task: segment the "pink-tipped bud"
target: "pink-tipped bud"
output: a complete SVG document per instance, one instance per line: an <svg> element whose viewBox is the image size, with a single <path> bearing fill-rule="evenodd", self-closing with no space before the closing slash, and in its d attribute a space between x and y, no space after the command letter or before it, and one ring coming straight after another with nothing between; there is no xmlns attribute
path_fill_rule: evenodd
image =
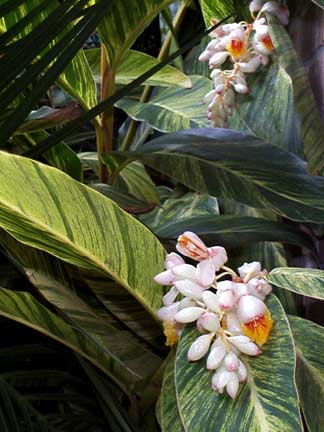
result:
<svg viewBox="0 0 324 432"><path fill-rule="evenodd" d="M272 290L271 286L268 282L263 279L260 279L254 278L249 281L247 285L249 293L250 294L260 299L260 300L264 300L267 295L270 294L271 290Z"/></svg>
<svg viewBox="0 0 324 432"><path fill-rule="evenodd" d="M256 318L264 316L267 310L266 305L259 299L250 295L246 295L248 296L243 296L240 300L238 304L237 311L237 316L240 322L245 324L250 322Z"/></svg>
<svg viewBox="0 0 324 432"><path fill-rule="evenodd" d="M219 368L217 372L213 375L212 380L212 388L214 391L218 391L222 393L224 388L228 383L231 378L231 373L229 372L224 368Z"/></svg>
<svg viewBox="0 0 324 432"><path fill-rule="evenodd" d="M210 291L204 291L202 294L202 298L208 309L214 312L219 312L218 302L218 298L216 294L215 294Z"/></svg>
<svg viewBox="0 0 324 432"><path fill-rule="evenodd" d="M240 359L239 361L239 365L238 372L239 382L244 382L246 380L247 376L247 370L244 364Z"/></svg>
<svg viewBox="0 0 324 432"><path fill-rule="evenodd" d="M226 390L228 394L233 400L236 398L239 387L239 379L236 373L231 373L231 377L226 386Z"/></svg>
<svg viewBox="0 0 324 432"><path fill-rule="evenodd" d="M202 298L202 294L204 289L205 288L200 285L190 280L180 280L182 281L178 281L174 282L174 285L179 292L184 296L190 298L190 299L199 300Z"/></svg>
<svg viewBox="0 0 324 432"><path fill-rule="evenodd" d="M165 271L160 273L155 276L154 279L158 284L163 285L168 285L172 284L175 279L176 279L174 275L171 271L172 270L167 270Z"/></svg>
<svg viewBox="0 0 324 432"><path fill-rule="evenodd" d="M226 354L226 347L223 345L218 345L214 347L213 347L210 352L207 358L207 361L206 366L208 370L212 370L217 369L223 360Z"/></svg>
<svg viewBox="0 0 324 432"><path fill-rule="evenodd" d="M229 372L233 372L238 370L239 366L239 360L237 355L232 352L231 352L227 354L226 355L224 359L224 365Z"/></svg>
<svg viewBox="0 0 324 432"><path fill-rule="evenodd" d="M232 291L231 290L227 290L225 291L219 292L218 299L218 305L220 309L227 311L232 309L234 305L234 296Z"/></svg>
<svg viewBox="0 0 324 432"><path fill-rule="evenodd" d="M165 267L166 269L170 269L176 266L178 266L182 264L185 264L185 262L181 256L176 253L172 252L166 256L165 263L164 261Z"/></svg>
<svg viewBox="0 0 324 432"><path fill-rule="evenodd" d="M189 323L197 320L205 311L205 309L198 307L189 307L184 309L183 309L175 314L174 318L177 322L182 323Z"/></svg>
<svg viewBox="0 0 324 432"><path fill-rule="evenodd" d="M218 52L213 55L210 59L209 62L209 66L212 68L218 67L224 63L230 54L231 53L227 52L223 51L225 52Z"/></svg>
<svg viewBox="0 0 324 432"><path fill-rule="evenodd" d="M196 340L191 346L188 352L188 360L191 361L196 361L200 359L205 356L209 349L213 334L207 334L199 337Z"/></svg>
<svg viewBox="0 0 324 432"><path fill-rule="evenodd" d="M249 337L243 336L233 336L227 338L230 343L240 351L245 354L253 356L256 356L262 353L259 347L251 341Z"/></svg>
<svg viewBox="0 0 324 432"><path fill-rule="evenodd" d="M208 257L208 250L206 246L202 240L195 234L191 232L187 231L178 237L178 242L176 246L177 250L182 254L197 261L200 261Z"/></svg>
<svg viewBox="0 0 324 432"><path fill-rule="evenodd" d="M239 83L238 84L234 84L233 86L236 92L240 94L247 94L251 91L249 89L246 85Z"/></svg>
<svg viewBox="0 0 324 432"><path fill-rule="evenodd" d="M204 62L208 61L213 54L213 51L211 51L207 49L203 51L198 58L198 59L200 62Z"/></svg>
<svg viewBox="0 0 324 432"><path fill-rule="evenodd" d="M201 315L199 319L199 323L204 329L209 331L211 332L215 332L220 329L219 316L211 312L206 312Z"/></svg>
<svg viewBox="0 0 324 432"><path fill-rule="evenodd" d="M157 311L157 315L160 320L165 321L173 321L175 315L178 311L179 306L179 302L176 302L169 306L165 306L161 308Z"/></svg>

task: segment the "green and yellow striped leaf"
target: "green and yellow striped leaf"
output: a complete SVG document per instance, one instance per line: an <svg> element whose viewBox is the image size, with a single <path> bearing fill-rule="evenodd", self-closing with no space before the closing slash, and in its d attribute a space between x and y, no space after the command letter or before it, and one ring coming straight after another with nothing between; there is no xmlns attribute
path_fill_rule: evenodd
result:
<svg viewBox="0 0 324 432"><path fill-rule="evenodd" d="M108 61L114 73L124 54L131 46L137 38L150 23L159 12L170 4L173 0L117 0L113 5L110 11L99 25L99 31L101 39L105 45L107 52Z"/></svg>
<svg viewBox="0 0 324 432"><path fill-rule="evenodd" d="M88 360L100 369L119 385L128 395L130 391L129 383L140 379L134 372L114 356L113 352L109 348L105 347L105 343L101 337L97 336L91 338L85 336L82 330L79 326L72 326L67 323L38 302L29 294L22 292L15 292L0 287L0 315L33 329L57 341L70 348ZM112 362L113 357L116 363Z"/></svg>
<svg viewBox="0 0 324 432"><path fill-rule="evenodd" d="M130 49L122 59L119 65L118 65L115 79L117 84L125 85L128 84L156 65L160 63L159 60L145 53ZM164 86L178 86L180 87L191 88L191 82L189 77L175 67L167 65L147 80L141 85ZM89 49L84 51L95 79L97 83L101 83L101 49L97 48Z"/></svg>
<svg viewBox="0 0 324 432"><path fill-rule="evenodd" d="M322 172L324 167L324 126L317 108L316 104L305 69L295 50L291 39L286 31L276 18L268 14L267 16L271 38L275 47L279 62L289 75L292 83L294 94L294 98L296 109L300 116L301 120L301 136L308 165L309 172L317 174Z"/></svg>
<svg viewBox="0 0 324 432"><path fill-rule="evenodd" d="M305 163L296 156L277 147L269 144L247 133L227 129L207 128L182 131L165 135L143 144L138 152L127 152L128 156L140 159L146 164L160 172L166 174L196 191L234 200L252 207L267 209L293 220L322 222L324 218L324 179L307 174Z"/></svg>
<svg viewBox="0 0 324 432"><path fill-rule="evenodd" d="M156 408L156 416L160 425L162 432L184 432L185 430L178 410L174 376L175 370L175 351L169 354L167 365L164 374L162 388L161 392Z"/></svg>
<svg viewBox="0 0 324 432"><path fill-rule="evenodd" d="M249 77L248 84L251 91L248 96L244 95L237 95L236 100L236 110L230 120L230 128L238 130L244 130L251 133L261 139L270 144L276 145L303 158L303 146L301 141L300 120L294 105L294 97L291 79L287 72L279 65L275 63L266 71L261 70Z"/></svg>
<svg viewBox="0 0 324 432"><path fill-rule="evenodd" d="M146 121L151 127L162 132L173 132L184 129L199 127L206 127L210 124L206 117L206 107L202 102L204 97L212 88L212 84L209 79L199 76L191 76L192 89L175 89L171 88L158 90L147 103L143 103L129 96L118 101L115 105L126 112L133 119L139 121Z"/></svg>
<svg viewBox="0 0 324 432"><path fill-rule="evenodd" d="M19 241L47 252L65 261L84 268L96 269L107 274L127 290L154 316L161 303L162 290L153 280L154 275L163 269L164 249L150 231L108 198L77 182L58 170L27 159L0 151L0 182L1 186L0 199L0 225Z"/></svg>
<svg viewBox="0 0 324 432"><path fill-rule="evenodd" d="M324 421L324 355L323 351L324 339L323 327L299 317L290 316L289 319L295 342L297 357L296 380L299 393L301 407L309 432L319 432L323 429Z"/></svg>
<svg viewBox="0 0 324 432"><path fill-rule="evenodd" d="M209 431L228 432L239 432L243 431L256 432L295 432L303 430L299 412L297 391L294 377L295 367L295 352L290 329L287 318L279 302L273 295L267 303L274 320L274 328L267 343L263 347L263 353L256 358L244 356L244 361L248 370L248 379L240 388L237 398L233 401L225 394L217 394L211 390L211 374L205 369L205 359L190 364L187 359L187 352L190 346L199 334L195 328L188 328L182 333L176 354L175 375L178 406L186 431L191 432Z"/></svg>
<svg viewBox="0 0 324 432"><path fill-rule="evenodd" d="M201 8L205 22L208 28L211 24L210 20L217 18L218 20L222 19L231 14L235 12L237 13L241 12L242 13L246 12L246 17L249 18L249 14L245 4L239 0L224 0L220 1L216 0L200 0Z"/></svg>
<svg viewBox="0 0 324 432"><path fill-rule="evenodd" d="M321 299L324 300L324 271L310 268L303 268L283 267L279 268L273 269L267 277L268 281L272 284L280 288L286 289L305 296Z"/></svg>

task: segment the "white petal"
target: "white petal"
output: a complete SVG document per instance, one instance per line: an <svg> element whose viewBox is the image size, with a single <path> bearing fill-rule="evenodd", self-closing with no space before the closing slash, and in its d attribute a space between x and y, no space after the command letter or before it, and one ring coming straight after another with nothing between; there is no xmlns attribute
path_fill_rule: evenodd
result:
<svg viewBox="0 0 324 432"><path fill-rule="evenodd" d="M285 6L279 4L275 1L268 1L270 2L266 2L262 8L262 11L274 14L284 26L288 25L289 21L289 9Z"/></svg>
<svg viewBox="0 0 324 432"><path fill-rule="evenodd" d="M216 283L218 284L217 285L217 290L220 291L234 290L236 284L231 281L227 280Z"/></svg>
<svg viewBox="0 0 324 432"><path fill-rule="evenodd" d="M234 337L229 337L227 338L229 342L233 344L238 350L245 354L253 356L259 355L261 352L260 348L249 339L248 337L244 336L232 336Z"/></svg>
<svg viewBox="0 0 324 432"><path fill-rule="evenodd" d="M217 67L223 64L226 60L229 55L230 54L226 51L222 52L218 52L216 53L210 58L209 63L210 67Z"/></svg>
<svg viewBox="0 0 324 432"><path fill-rule="evenodd" d="M236 283L235 286L234 292L235 296L235 300L238 301L240 300L240 298L246 295L249 295L250 293L249 288L248 290L248 285L243 283Z"/></svg>
<svg viewBox="0 0 324 432"><path fill-rule="evenodd" d="M250 2L249 7L249 8L252 13L257 12L261 9L263 5L263 1L261 0L254 0Z"/></svg>
<svg viewBox="0 0 324 432"><path fill-rule="evenodd" d="M199 319L199 323L204 329L209 331L212 332L216 332L220 327L219 320L219 316L211 312L206 312L201 315Z"/></svg>
<svg viewBox="0 0 324 432"><path fill-rule="evenodd" d="M158 284L163 285L168 285L172 284L175 279L176 279L171 270L167 270L165 271L160 273L155 276L154 279Z"/></svg>
<svg viewBox="0 0 324 432"><path fill-rule="evenodd" d="M218 345L211 349L211 350L207 358L206 368L209 370L217 369L220 364L225 356L226 352L226 347L223 345Z"/></svg>
<svg viewBox="0 0 324 432"><path fill-rule="evenodd" d="M213 54L213 51L207 50L207 49L203 51L198 58L198 59L200 62L204 62L208 61Z"/></svg>
<svg viewBox="0 0 324 432"><path fill-rule="evenodd" d="M192 307L196 306L196 302L194 300L187 298L183 298L180 302L179 306L179 310L181 310L185 308Z"/></svg>
<svg viewBox="0 0 324 432"><path fill-rule="evenodd" d="M201 314L205 312L205 309L198 307L190 307L186 308L181 310L182 311L177 312L174 318L177 322L183 323L187 323L195 321L199 318Z"/></svg>
<svg viewBox="0 0 324 432"><path fill-rule="evenodd" d="M231 373L227 371L227 370L223 368L219 368L219 370L213 375L212 380L212 386L213 390L222 392L224 387L225 387L231 378Z"/></svg>
<svg viewBox="0 0 324 432"><path fill-rule="evenodd" d="M203 301L206 305L208 309L215 312L219 312L218 301L216 294L215 294L210 291L207 290L202 293L202 297Z"/></svg>
<svg viewBox="0 0 324 432"><path fill-rule="evenodd" d="M236 373L231 373L231 377L226 386L226 390L229 396L233 399L235 399L238 391L239 385L239 381L238 377Z"/></svg>
<svg viewBox="0 0 324 432"><path fill-rule="evenodd" d="M181 280L183 281L178 281L174 282L174 285L183 296L193 299L199 300L202 298L202 294L205 288L189 280Z"/></svg>
<svg viewBox="0 0 324 432"><path fill-rule="evenodd" d="M261 63L261 60L259 56L257 56L253 58L248 62L242 62L238 63L241 72L246 73L253 73L257 70Z"/></svg>
<svg viewBox="0 0 324 432"><path fill-rule="evenodd" d="M187 264L184 264L173 267L170 271L175 275L177 280L181 280L186 279L196 280L197 278L197 268L192 265Z"/></svg>
<svg viewBox="0 0 324 432"><path fill-rule="evenodd" d="M176 253L173 252L167 255L164 263L166 269L170 269L174 267L185 263L185 262L181 256Z"/></svg>
<svg viewBox="0 0 324 432"><path fill-rule="evenodd" d="M248 94L250 91L248 87L246 85L238 83L239 84L234 84L234 86L233 86L236 92L240 94Z"/></svg>
<svg viewBox="0 0 324 432"><path fill-rule="evenodd" d="M260 300L264 300L266 296L270 293L272 289L270 284L266 281L263 279L258 279L254 278L249 281L247 286L248 288L249 294L250 294L260 299Z"/></svg>
<svg viewBox="0 0 324 432"><path fill-rule="evenodd" d="M163 296L163 305L165 306L169 306L174 303L175 300L178 294L179 293L177 289L173 286L168 292L168 293Z"/></svg>
<svg viewBox="0 0 324 432"><path fill-rule="evenodd" d="M233 334L238 334L242 333L242 329L236 315L232 313L227 313L226 316L226 324L227 330Z"/></svg>
<svg viewBox="0 0 324 432"><path fill-rule="evenodd" d="M173 321L175 315L178 311L179 305L180 302L176 302L169 306L166 306L161 308L157 311L157 315L160 320L165 321Z"/></svg>
<svg viewBox="0 0 324 432"><path fill-rule="evenodd" d="M210 259L205 259L200 262L197 267L197 274L198 282L202 285L207 287L211 286L214 280L215 276L215 267L213 264Z"/></svg>
<svg viewBox="0 0 324 432"><path fill-rule="evenodd" d="M244 382L246 380L247 376L247 370L244 364L240 359L239 361L239 365L238 372L239 382Z"/></svg>
<svg viewBox="0 0 324 432"><path fill-rule="evenodd" d="M237 309L237 314L239 321L243 323L247 323L258 317L264 316L267 310L266 305L259 299L251 295L247 295L242 297L239 301Z"/></svg>
<svg viewBox="0 0 324 432"><path fill-rule="evenodd" d="M226 355L224 359L224 364L226 368L229 372L235 372L239 367L239 360L236 354L235 354L231 352L227 354Z"/></svg>
<svg viewBox="0 0 324 432"><path fill-rule="evenodd" d="M188 360L191 361L196 361L202 358L208 351L213 335L211 334L207 334L199 337L196 340L191 346L188 352Z"/></svg>

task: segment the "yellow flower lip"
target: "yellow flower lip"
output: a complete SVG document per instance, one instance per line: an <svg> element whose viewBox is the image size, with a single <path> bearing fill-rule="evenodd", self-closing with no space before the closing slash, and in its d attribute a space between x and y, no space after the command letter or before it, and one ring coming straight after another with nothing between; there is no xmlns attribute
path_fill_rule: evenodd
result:
<svg viewBox="0 0 324 432"><path fill-rule="evenodd" d="M263 345L267 342L270 333L273 326L273 323L270 312L268 310L263 316L259 316L255 318L247 323L243 324L242 327L244 334L249 337L252 341L256 342L259 347Z"/></svg>
<svg viewBox="0 0 324 432"><path fill-rule="evenodd" d="M175 327L175 323L171 321L164 321L163 323L164 333L165 337L166 335L166 340L165 344L168 346L172 347L174 345L178 342L178 335Z"/></svg>
<svg viewBox="0 0 324 432"><path fill-rule="evenodd" d="M235 58L239 58L246 54L246 49L244 41L240 39L231 39L229 43L227 44L226 48L229 53Z"/></svg>

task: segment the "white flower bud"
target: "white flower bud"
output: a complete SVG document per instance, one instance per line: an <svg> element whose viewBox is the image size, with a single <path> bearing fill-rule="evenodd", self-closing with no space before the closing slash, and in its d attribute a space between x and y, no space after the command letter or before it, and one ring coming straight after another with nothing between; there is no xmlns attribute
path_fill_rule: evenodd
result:
<svg viewBox="0 0 324 432"><path fill-rule="evenodd" d="M236 397L239 387L239 379L236 373L231 373L231 377L226 386L226 390L229 396L234 400Z"/></svg>
<svg viewBox="0 0 324 432"><path fill-rule="evenodd" d="M239 274L242 279L247 279L243 282L246 282L253 277L261 272L261 263L259 262L252 262L250 263L245 263L241 266L238 269Z"/></svg>
<svg viewBox="0 0 324 432"><path fill-rule="evenodd" d="M209 60L213 54L213 51L208 51L210 50L205 49L200 55L198 58L198 59L200 62L204 62L209 61Z"/></svg>
<svg viewBox="0 0 324 432"><path fill-rule="evenodd" d="M233 372L238 370L239 366L239 360L237 355L232 352L231 352L227 354L226 355L224 359L224 365L229 372Z"/></svg>
<svg viewBox="0 0 324 432"><path fill-rule="evenodd" d="M235 289L234 291L235 295L235 299L236 301L240 300L240 298L246 295L249 295L250 293L249 288L248 290L248 285L243 283L236 283L235 285Z"/></svg>
<svg viewBox="0 0 324 432"><path fill-rule="evenodd" d="M196 306L196 302L194 300L185 297L185 298L182 299L179 304L179 310L181 310L187 308Z"/></svg>
<svg viewBox="0 0 324 432"><path fill-rule="evenodd" d="M175 300L178 294L179 293L177 289L173 286L168 292L168 293L163 296L163 305L166 306L170 306Z"/></svg>
<svg viewBox="0 0 324 432"><path fill-rule="evenodd" d="M234 296L232 291L230 290L225 290L227 291L222 291L218 293L217 292L218 300L218 305L220 309L225 310L229 310L233 308L234 304Z"/></svg>
<svg viewBox="0 0 324 432"><path fill-rule="evenodd" d="M200 285L190 280L181 280L183 281L178 281L174 282L174 285L183 296L187 297L192 299L199 300L201 299L204 288Z"/></svg>
<svg viewBox="0 0 324 432"><path fill-rule="evenodd" d="M208 370L213 370L218 368L224 358L226 354L226 347L223 345L218 345L214 347L213 346L207 358L207 361L206 366Z"/></svg>
<svg viewBox="0 0 324 432"><path fill-rule="evenodd" d="M196 340L191 346L188 352L188 360L191 361L196 361L200 359L208 352L209 348L213 335L212 333L210 334L203 335L197 338Z"/></svg>
<svg viewBox="0 0 324 432"><path fill-rule="evenodd" d="M157 311L157 315L160 320L165 321L173 321L175 315L178 311L179 305L180 302L175 302L177 303L174 303L169 306L165 306L161 308Z"/></svg>
<svg viewBox="0 0 324 432"><path fill-rule="evenodd" d="M215 246L208 248L208 252L211 259L214 265L215 269L215 271L219 271L222 266L226 263L228 259L226 251L223 247L218 246ZM224 103L228 97L227 95L230 91L229 89L228 91L224 93Z"/></svg>
<svg viewBox="0 0 324 432"><path fill-rule="evenodd" d="M261 317L265 315L267 308L265 304L259 299L250 295L246 295L248 296L243 296L240 300L238 304L237 311L237 316L240 322L244 323L244 324L249 322L257 318L257 317Z"/></svg>
<svg viewBox="0 0 324 432"><path fill-rule="evenodd" d="M199 318L201 314L205 312L205 309L198 307L189 307L184 309L183 309L175 314L174 318L177 322L184 323L189 323L195 321Z"/></svg>
<svg viewBox="0 0 324 432"><path fill-rule="evenodd" d="M215 294L210 291L204 291L202 294L202 299L203 301L206 305L208 309L214 312L219 312L218 301L216 294Z"/></svg>
<svg viewBox="0 0 324 432"><path fill-rule="evenodd" d="M197 271L196 267L193 266L188 264L184 264L173 267L170 271L175 275L177 280L189 279L196 280Z"/></svg>
<svg viewBox="0 0 324 432"><path fill-rule="evenodd" d="M231 336L233 337L228 337L227 340L232 344L240 351L245 354L253 356L259 355L261 352L260 348L255 344L249 338L245 336Z"/></svg>
<svg viewBox="0 0 324 432"><path fill-rule="evenodd" d="M181 256L180 256L176 253L173 252L169 254L166 257L164 264L166 269L170 269L176 266L183 264L185 264L185 262Z"/></svg>
<svg viewBox="0 0 324 432"><path fill-rule="evenodd" d="M211 68L217 67L221 65L225 62L227 58L230 54L226 51L227 52L219 52L215 53L211 58L210 57L209 64Z"/></svg>
<svg viewBox="0 0 324 432"><path fill-rule="evenodd" d="M266 12L271 13L276 16L281 23L281 24L285 26L288 25L289 21L289 10L287 6L278 4L278 2L274 1L270 1L266 3L265 3L263 7L262 8L262 12Z"/></svg>
<svg viewBox="0 0 324 432"><path fill-rule="evenodd" d="M250 2L249 7L249 8L252 14L253 13L258 12L262 8L264 1L260 0L254 0Z"/></svg>
<svg viewBox="0 0 324 432"><path fill-rule="evenodd" d="M176 279L174 275L171 271L172 270L167 270L157 274L154 278L154 279L158 284L163 285L168 285L172 284L175 279Z"/></svg>
<svg viewBox="0 0 324 432"><path fill-rule="evenodd" d="M213 375L212 380L212 388L214 391L218 391L222 393L224 388L228 383L231 378L231 373L229 372L224 368L219 368L217 372Z"/></svg>
<svg viewBox="0 0 324 432"><path fill-rule="evenodd" d="M261 63L260 56L256 56L247 62L239 62L238 64L241 72L246 73L253 73L257 70Z"/></svg>
<svg viewBox="0 0 324 432"><path fill-rule="evenodd" d="M217 285L217 289L218 291L222 291L233 290L235 287L235 283L231 281L227 280L216 283L218 284Z"/></svg>
<svg viewBox="0 0 324 432"><path fill-rule="evenodd" d="M216 332L220 327L219 320L219 316L211 312L206 312L201 315L199 319L199 323L204 329L209 331L212 332Z"/></svg>
<svg viewBox="0 0 324 432"><path fill-rule="evenodd" d="M247 371L246 367L242 361L240 360L239 359L239 363L238 374L239 382L244 382L246 380L247 376Z"/></svg>
<svg viewBox="0 0 324 432"><path fill-rule="evenodd" d="M236 92L240 94L248 94L250 91L248 87L246 85L238 83L239 84L234 84L233 86Z"/></svg>
<svg viewBox="0 0 324 432"><path fill-rule="evenodd" d="M222 77L222 81L220 82L224 82L223 73L224 72L220 69L213 69L210 75L210 76L213 80L218 79L221 77Z"/></svg>
<svg viewBox="0 0 324 432"><path fill-rule="evenodd" d="M205 287L209 288L212 284L214 280L215 276L215 268L210 258L207 259L203 260L197 265L197 278L199 283Z"/></svg>

